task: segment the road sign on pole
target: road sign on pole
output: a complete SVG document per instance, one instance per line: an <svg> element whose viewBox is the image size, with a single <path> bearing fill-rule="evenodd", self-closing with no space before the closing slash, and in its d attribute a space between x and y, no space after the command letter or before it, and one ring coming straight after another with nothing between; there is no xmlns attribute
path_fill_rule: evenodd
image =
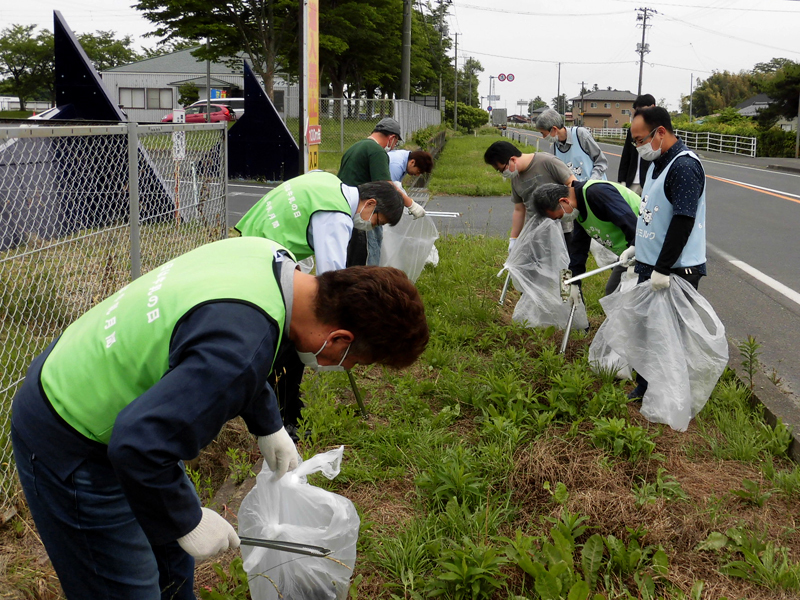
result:
<svg viewBox="0 0 800 600"><path fill-rule="evenodd" d="M491 112L493 110L492 106L488 106L487 109L488 112Z"/></svg>
<svg viewBox="0 0 800 600"><path fill-rule="evenodd" d="M506 77L507 81L509 82L513 82L515 78L516 77L512 74L508 74Z"/></svg>
<svg viewBox="0 0 800 600"><path fill-rule="evenodd" d="M506 75L502 73L498 75L497 79L502 82L506 80Z"/></svg>

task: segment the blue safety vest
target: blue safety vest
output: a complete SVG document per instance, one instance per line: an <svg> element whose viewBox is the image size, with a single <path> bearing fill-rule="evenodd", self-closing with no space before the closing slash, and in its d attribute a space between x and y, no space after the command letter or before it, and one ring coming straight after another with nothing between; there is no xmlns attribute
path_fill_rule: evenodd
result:
<svg viewBox="0 0 800 600"><path fill-rule="evenodd" d="M685 150L677 155L660 174L657 178L653 176L655 164L650 165L642 195L637 226L635 248L636 246L636 261L655 267L663 245L665 237L673 216L673 205L666 197L664 186L668 173L677 158L686 155L690 156L700 162L698 157L691 150ZM706 262L705 215L706 202L705 185L699 200L693 228L681 254L671 268L699 266Z"/></svg>
<svg viewBox="0 0 800 600"><path fill-rule="evenodd" d="M571 133L572 141L569 148L565 153L558 149L558 143L553 144L554 155L564 162L578 181L586 181L590 179L594 164L593 160L582 148L577 135L578 127L570 127L566 129ZM601 180L607 180L605 172Z"/></svg>

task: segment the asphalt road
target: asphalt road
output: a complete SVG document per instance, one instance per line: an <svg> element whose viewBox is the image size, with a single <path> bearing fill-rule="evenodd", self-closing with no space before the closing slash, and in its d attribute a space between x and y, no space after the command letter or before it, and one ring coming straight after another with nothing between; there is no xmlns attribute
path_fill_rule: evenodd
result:
<svg viewBox="0 0 800 600"><path fill-rule="evenodd" d="M740 342L752 334L762 345L761 361L768 375L774 369L784 388L794 393L796 401L800 404L800 175L729 163L722 160L703 159L708 179L707 210L708 276L701 281L700 291L711 303L726 326L729 337ZM435 196L426 207L430 210L460 212L461 218L435 218L441 235L478 234L501 237L507 236L513 208L509 197L481 197ZM234 225L241 215L267 191L268 187L230 183L228 224ZM616 177L621 146L600 144L609 159L609 171L612 180Z"/></svg>

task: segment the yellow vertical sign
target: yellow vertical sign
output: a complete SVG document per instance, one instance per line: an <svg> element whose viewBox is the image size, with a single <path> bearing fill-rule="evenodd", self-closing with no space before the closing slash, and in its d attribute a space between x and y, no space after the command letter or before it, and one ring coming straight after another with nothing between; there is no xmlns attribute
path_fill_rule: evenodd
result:
<svg viewBox="0 0 800 600"><path fill-rule="evenodd" d="M319 122L319 98L320 94L319 73L319 0L307 0L308 11L307 30L307 77L308 85L307 89L308 117L306 132L308 147L308 170L319 168L319 148L321 141L321 128Z"/></svg>

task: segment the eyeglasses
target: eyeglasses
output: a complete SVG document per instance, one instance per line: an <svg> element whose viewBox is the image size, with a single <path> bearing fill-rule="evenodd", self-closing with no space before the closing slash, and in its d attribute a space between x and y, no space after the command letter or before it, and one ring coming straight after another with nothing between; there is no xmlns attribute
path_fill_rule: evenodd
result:
<svg viewBox="0 0 800 600"><path fill-rule="evenodd" d="M506 164L499 168L496 167L497 172L501 174L508 168L509 164L508 161Z"/></svg>
<svg viewBox="0 0 800 600"><path fill-rule="evenodd" d="M639 140L633 139L631 143L635 147L641 146L654 136L658 128L658 126L649 133L650 134Z"/></svg>

